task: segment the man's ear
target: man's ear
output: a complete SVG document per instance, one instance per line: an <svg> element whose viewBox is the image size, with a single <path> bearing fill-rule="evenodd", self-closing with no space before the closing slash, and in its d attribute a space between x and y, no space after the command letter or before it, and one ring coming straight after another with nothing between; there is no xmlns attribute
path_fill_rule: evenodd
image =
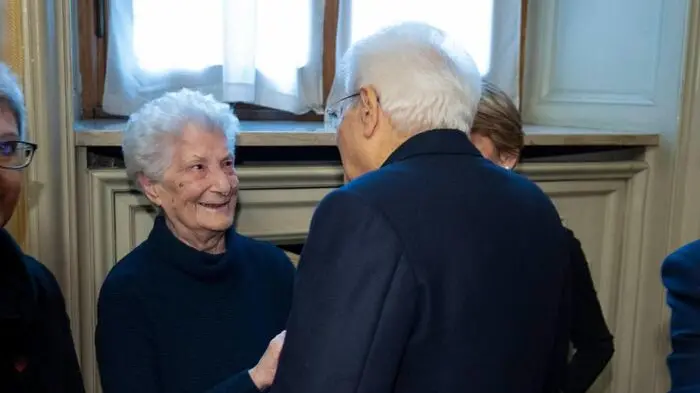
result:
<svg viewBox="0 0 700 393"><path fill-rule="evenodd" d="M361 87L359 93L360 101L357 107L359 111L359 116L363 125L363 133L366 138L368 138L372 136L377 128L379 122L380 114L379 98L375 88L371 85Z"/></svg>
<svg viewBox="0 0 700 393"><path fill-rule="evenodd" d="M148 198L150 202L157 206L162 206L159 190L156 182L154 182L142 173L137 174L137 181L140 187L143 191L143 194Z"/></svg>

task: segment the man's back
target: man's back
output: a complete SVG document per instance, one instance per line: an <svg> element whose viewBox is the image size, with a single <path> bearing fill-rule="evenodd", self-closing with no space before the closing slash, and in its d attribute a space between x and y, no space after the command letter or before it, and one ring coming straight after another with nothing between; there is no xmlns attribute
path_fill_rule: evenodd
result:
<svg viewBox="0 0 700 393"><path fill-rule="evenodd" d="M341 227L334 229L348 237L361 237L374 232L376 240L368 239L341 268L351 281L355 270L369 269L356 278L365 284L354 289L356 301L348 300L348 310L327 318L322 311L306 312L308 276L332 277L332 271L303 267L305 259L317 258L314 244L302 256L299 290L290 320L288 345L282 358L280 384L286 385L285 362L290 358L310 364L325 356L330 370L305 370L336 391L379 392L532 392L555 391L566 359L568 307L566 300L568 255L559 218L549 199L533 184L520 176L501 169L485 160L461 132L443 130L424 133L413 137L396 151L382 168L359 178L337 192L350 195L345 202L353 221L364 222L367 214L379 216L385 223L380 231L372 224L366 224L357 231ZM322 328L314 333L345 341L322 353L303 354L298 345L312 339L295 338L296 319L302 315L314 319L305 322L343 326L345 336L335 336ZM332 367L361 369L355 373L332 371ZM375 292L377 306L364 297L367 292ZM322 388L324 383L294 386ZM339 211L335 213L339 226L343 221ZM366 319L371 328L366 328L358 319ZM314 308L323 310L324 304L315 304ZM353 356L364 360L349 361Z"/></svg>

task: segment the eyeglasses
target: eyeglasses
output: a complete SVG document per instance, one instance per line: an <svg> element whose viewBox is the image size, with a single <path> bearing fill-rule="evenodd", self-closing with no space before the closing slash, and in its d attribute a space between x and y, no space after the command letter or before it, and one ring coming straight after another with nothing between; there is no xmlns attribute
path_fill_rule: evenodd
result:
<svg viewBox="0 0 700 393"><path fill-rule="evenodd" d="M326 131L333 132L337 131L339 126L342 121L345 110L347 109L352 102L352 98L358 97L361 94L356 93L351 95L344 97L336 101L332 104L327 106L324 116L324 126Z"/></svg>
<svg viewBox="0 0 700 393"><path fill-rule="evenodd" d="M32 160L35 152L38 147L36 144L22 141L0 141L0 168L16 170L22 169L28 166Z"/></svg>

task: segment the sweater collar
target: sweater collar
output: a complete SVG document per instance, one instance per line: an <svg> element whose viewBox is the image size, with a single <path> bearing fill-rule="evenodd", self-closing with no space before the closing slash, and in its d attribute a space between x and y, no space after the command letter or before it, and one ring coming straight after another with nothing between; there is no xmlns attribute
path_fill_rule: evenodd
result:
<svg viewBox="0 0 700 393"><path fill-rule="evenodd" d="M201 280L214 280L223 277L228 274L233 263L233 251L237 234L234 229L229 229L226 234L226 251L221 254L212 254L195 249L181 241L175 236L167 225L164 216L158 215L148 239L150 247L160 260L173 266L187 274Z"/></svg>

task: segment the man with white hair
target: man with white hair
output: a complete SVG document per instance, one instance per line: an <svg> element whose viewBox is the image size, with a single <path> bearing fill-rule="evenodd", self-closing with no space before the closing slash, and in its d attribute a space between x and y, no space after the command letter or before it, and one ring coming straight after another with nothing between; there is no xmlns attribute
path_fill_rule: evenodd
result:
<svg viewBox="0 0 700 393"><path fill-rule="evenodd" d="M338 144L348 184L329 194L317 207L301 258L287 333L272 393L350 393L419 392L538 393L559 391L568 349L568 254L561 221L549 198L533 183L484 159L467 137L480 97L480 75L470 57L451 43L442 32L424 24L408 23L388 28L355 44L343 58L329 100L327 119L330 128L338 127Z"/></svg>

